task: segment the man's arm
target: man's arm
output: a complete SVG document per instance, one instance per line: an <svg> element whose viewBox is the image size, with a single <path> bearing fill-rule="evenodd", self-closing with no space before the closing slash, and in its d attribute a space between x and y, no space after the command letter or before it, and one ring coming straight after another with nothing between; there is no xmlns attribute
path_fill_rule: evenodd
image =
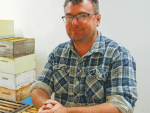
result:
<svg viewBox="0 0 150 113"><path fill-rule="evenodd" d="M33 89L31 93L32 101L35 107L38 109L44 105L44 101L45 103L49 98L50 100L50 98L47 92L41 89L35 89L37 88Z"/></svg>
<svg viewBox="0 0 150 113"><path fill-rule="evenodd" d="M121 113L121 112L117 107L110 103L102 103L104 104L94 105L96 106L82 107L78 107L66 108L68 109L68 113Z"/></svg>
<svg viewBox="0 0 150 113"><path fill-rule="evenodd" d="M47 111L48 110L47 112L51 113L55 112L56 113L121 113L121 111L114 105L110 103L105 103L93 106L83 107L71 107L67 108L63 106L58 102L54 100L49 100L45 103L44 104L48 106L48 104L50 104L54 106L55 107L51 108L46 107Z"/></svg>

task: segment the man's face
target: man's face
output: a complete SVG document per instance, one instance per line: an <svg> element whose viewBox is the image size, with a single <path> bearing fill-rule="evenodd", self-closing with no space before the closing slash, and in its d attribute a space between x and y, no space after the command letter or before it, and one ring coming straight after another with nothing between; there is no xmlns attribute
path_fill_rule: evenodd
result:
<svg viewBox="0 0 150 113"><path fill-rule="evenodd" d="M81 22L76 19L78 18L74 17L74 18L72 22L73 23L66 23L66 30L68 35L74 43L77 42L82 42L87 40L91 40L91 38L96 38L92 36L95 36L95 33L97 33L96 27L100 25L98 24L101 22L96 22L101 20L99 19L98 21L97 16L93 15L90 15L88 20L86 21ZM92 2L88 0L84 0L81 4L81 2L78 4L73 5L70 1L65 8L65 15L75 15L85 13L95 13L94 10Z"/></svg>

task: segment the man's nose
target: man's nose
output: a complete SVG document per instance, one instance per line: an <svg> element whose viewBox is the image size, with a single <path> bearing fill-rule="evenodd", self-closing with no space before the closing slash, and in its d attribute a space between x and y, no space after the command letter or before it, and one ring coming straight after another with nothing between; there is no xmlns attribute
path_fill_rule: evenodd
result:
<svg viewBox="0 0 150 113"><path fill-rule="evenodd" d="M72 25L77 25L79 21L78 20L76 16L74 16L72 23Z"/></svg>

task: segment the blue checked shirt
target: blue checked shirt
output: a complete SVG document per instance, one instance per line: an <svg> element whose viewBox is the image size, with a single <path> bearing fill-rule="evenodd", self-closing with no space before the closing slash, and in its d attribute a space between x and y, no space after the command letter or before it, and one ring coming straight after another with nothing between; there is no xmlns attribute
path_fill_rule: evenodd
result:
<svg viewBox="0 0 150 113"><path fill-rule="evenodd" d="M55 100L61 103L62 105L70 107L81 106L89 106L109 102L113 104L124 113L132 113L134 105L137 99L137 94L136 71L136 65L134 60L128 50L121 45L114 41L105 37L99 32L99 33L93 45L87 54L81 57L77 54L71 41L61 44L53 50L53 52L49 55L49 59L40 75L34 84L32 85L31 90L35 88L39 88L43 89L50 95L55 91Z"/></svg>

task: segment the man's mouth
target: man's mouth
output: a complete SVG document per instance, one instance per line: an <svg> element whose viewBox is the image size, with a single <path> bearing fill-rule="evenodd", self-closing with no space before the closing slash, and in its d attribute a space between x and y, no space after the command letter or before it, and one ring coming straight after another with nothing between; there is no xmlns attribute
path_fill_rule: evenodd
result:
<svg viewBox="0 0 150 113"><path fill-rule="evenodd" d="M83 32L83 30L81 29L71 29L72 32L77 33Z"/></svg>

